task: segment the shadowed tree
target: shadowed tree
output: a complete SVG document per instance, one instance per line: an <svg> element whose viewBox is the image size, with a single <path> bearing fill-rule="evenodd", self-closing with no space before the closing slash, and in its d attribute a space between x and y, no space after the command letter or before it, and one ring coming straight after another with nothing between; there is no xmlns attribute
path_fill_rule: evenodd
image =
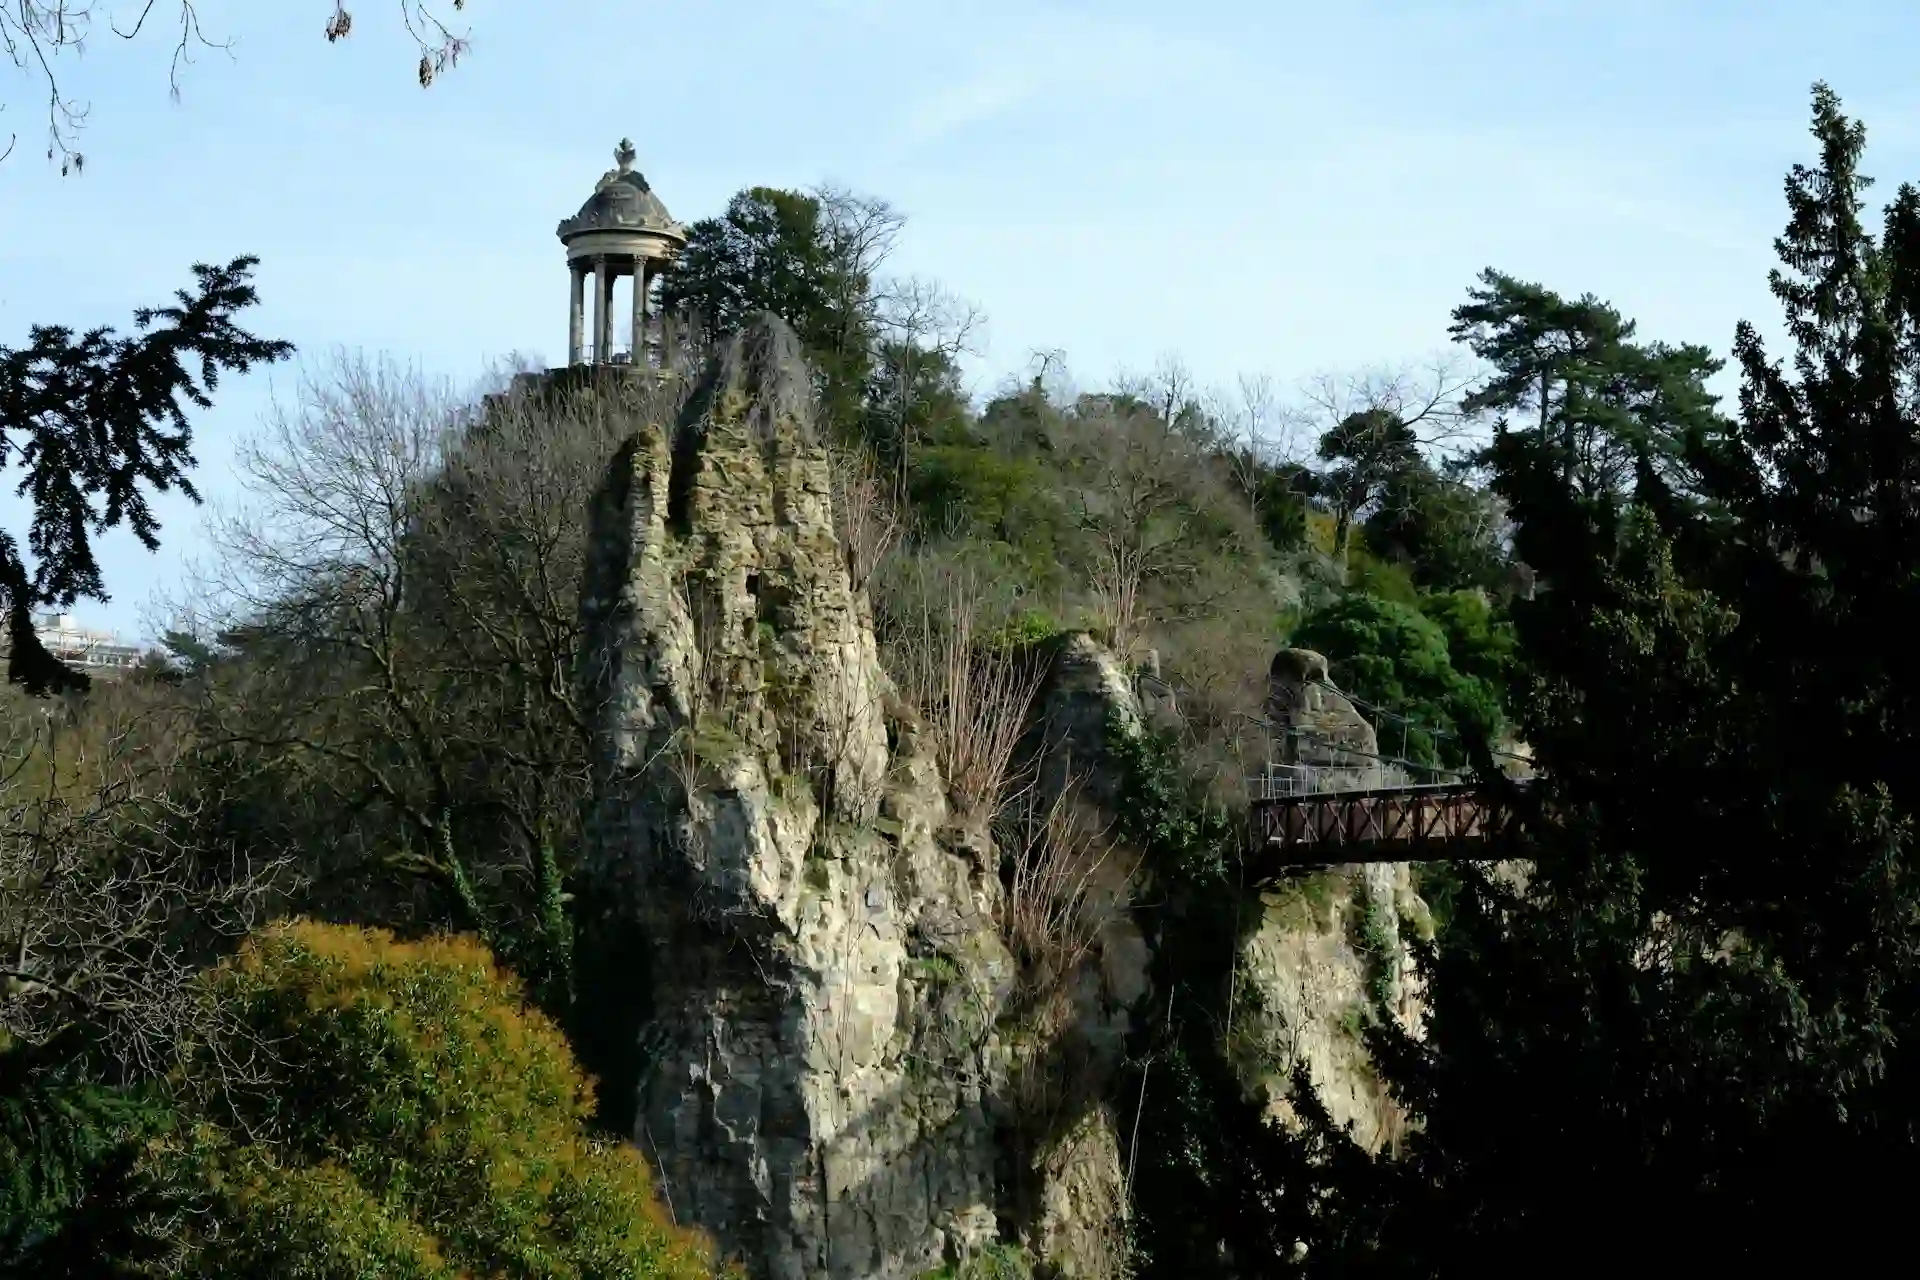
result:
<svg viewBox="0 0 1920 1280"><path fill-rule="evenodd" d="M1876 1231L1833 1230L1838 1222L1880 1223L1903 1210L1904 1188L1883 1171L1909 1163L1920 1137L1915 1038L1920 1026L1920 898L1912 872L1920 732L1920 652L1911 641L1920 592L1920 190L1901 187L1876 238L1862 221L1861 129L1819 85L1812 106L1820 162L1792 169L1772 289L1784 310L1792 360L1770 358L1751 324L1739 326L1735 346L1743 376L1737 421L1670 432L1670 406L1655 399L1605 404L1606 417L1580 413L1582 399L1617 373L1591 348L1575 364L1514 362L1546 429L1499 431L1492 453L1496 489L1512 505L1518 552L1553 588L1512 608L1520 649L1515 716L1542 772L1533 792L1535 871L1525 892L1468 870L1438 949L1423 956L1432 1012L1424 1043L1376 1038L1385 1078L1419 1117L1373 1260L1379 1274L1462 1276L1562 1259L1575 1240L1589 1269L1735 1267L1851 1273L1873 1265ZM1555 422L1570 403L1563 427L1609 426L1617 484L1590 468ZM1531 320L1499 331L1527 351Z"/></svg>
<svg viewBox="0 0 1920 1280"><path fill-rule="evenodd" d="M1413 428L1388 409L1378 408L1352 413L1339 421L1319 442L1318 457L1331 465L1322 480L1321 490L1333 509L1335 523L1333 553L1344 557L1355 518L1392 486L1405 472L1425 466L1418 452L1420 441Z"/></svg>

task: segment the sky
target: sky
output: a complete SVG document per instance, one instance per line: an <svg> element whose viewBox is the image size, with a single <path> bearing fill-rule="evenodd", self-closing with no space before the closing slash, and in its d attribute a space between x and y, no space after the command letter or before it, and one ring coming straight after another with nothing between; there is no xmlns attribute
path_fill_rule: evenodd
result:
<svg viewBox="0 0 1920 1280"><path fill-rule="evenodd" d="M89 104L80 177L44 161L44 84L0 63L0 133L20 140L0 169L0 346L21 344L32 324L117 325L189 282L191 263L259 255L254 331L296 343L297 362L221 382L215 408L195 418L196 482L214 507L237 496L233 453L273 403L340 350L388 358L465 387L517 354L555 365L565 358L568 277L554 227L587 197L625 135L656 192L683 223L718 212L738 188L836 183L889 200L909 219L891 269L937 280L984 311L988 328L967 373L980 394L1055 349L1084 386L1177 356L1206 384L1262 372L1284 389L1313 376L1419 364L1447 347L1447 318L1484 267L1612 301L1650 337L1728 348L1738 319L1778 332L1767 282L1788 166L1815 158L1807 129L1810 84L1825 78L1870 131L1867 162L1884 196L1920 171L1920 84L1910 74L1920 12L1892 0L1445 0L1298 4L1275 0L966 0L470 0L451 25L472 35L468 57L423 92L399 0L361 0L347 41L323 39L333 0L197 0L200 30L229 47L198 50L168 87L176 0L158 0L144 35L122 42L100 25L84 56L55 63L67 92ZM148 636L205 548L202 507L162 498L163 549L151 554L122 532L100 547L111 603L81 602L81 622ZM0 526L23 533L27 507L0 493ZM128 27L136 0L96 0Z"/></svg>

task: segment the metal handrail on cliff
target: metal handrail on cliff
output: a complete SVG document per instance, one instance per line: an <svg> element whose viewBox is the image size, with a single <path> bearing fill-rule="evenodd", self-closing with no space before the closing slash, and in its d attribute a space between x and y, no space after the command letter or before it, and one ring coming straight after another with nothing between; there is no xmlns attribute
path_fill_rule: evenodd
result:
<svg viewBox="0 0 1920 1280"><path fill-rule="evenodd" d="M1343 745L1330 747L1338 764L1276 764L1271 761L1263 772L1247 779L1250 803L1261 803L1314 795L1340 794L1363 790L1391 790L1409 792L1466 785L1469 771L1415 760L1404 754L1392 755ZM1366 701L1324 680L1309 678L1303 682L1338 695L1350 705L1376 718L1398 722L1403 728L1403 745L1407 730L1417 728L1435 738L1461 739L1457 732L1426 725L1419 720ZM1385 765L1401 771L1403 779L1360 788L1323 786L1324 781L1354 771L1349 761ZM1255 720L1280 736L1326 743L1325 733L1303 726L1275 725L1269 720ZM1487 747L1492 756L1531 766L1533 761L1517 753ZM1405 777L1410 770L1441 780L1419 784Z"/></svg>
<svg viewBox="0 0 1920 1280"><path fill-rule="evenodd" d="M1337 693L1355 707L1364 709L1376 716L1394 720L1405 725L1424 728L1431 736L1457 739L1462 736L1450 730L1426 726L1417 720L1368 702L1326 681L1308 677L1304 682L1331 692ZM1489 754L1531 765L1530 758L1488 746Z"/></svg>

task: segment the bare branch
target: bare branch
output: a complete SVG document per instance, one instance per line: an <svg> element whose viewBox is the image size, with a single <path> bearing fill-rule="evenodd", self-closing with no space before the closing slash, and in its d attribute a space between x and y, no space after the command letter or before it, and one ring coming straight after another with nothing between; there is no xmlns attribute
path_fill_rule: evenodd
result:
<svg viewBox="0 0 1920 1280"><path fill-rule="evenodd" d="M197 949L237 937L255 925L270 902L295 883L285 862L252 863L237 849L201 846L196 837L220 797L188 784L181 769L191 738L179 709L136 687L120 686L67 706L11 700L0 726L0 1030L27 1043L44 1043L76 1033L95 1037L104 1056L135 1077L161 1074L194 1045L212 1045L222 1061L238 1064L244 1059L220 1010L204 1000L195 980Z"/></svg>
<svg viewBox="0 0 1920 1280"><path fill-rule="evenodd" d="M846 557L851 585L856 592L865 590L873 572L899 539L905 530L905 518L870 454L863 448L832 446L829 453L833 488L833 508L837 532Z"/></svg>
<svg viewBox="0 0 1920 1280"><path fill-rule="evenodd" d="M923 573L915 584L915 615L892 620L886 654L902 694L924 716L950 791L962 816L991 817L1006 799L1017 744L1026 727L1028 712L1044 678L1046 669L1036 658L983 644L981 592L971 574L964 571L950 576Z"/></svg>
<svg viewBox="0 0 1920 1280"><path fill-rule="evenodd" d="M904 499L917 434L911 410L927 379L955 370L962 355L978 354L985 319L979 308L934 282L908 276L888 283L876 293L877 326L884 353L883 368L890 365L893 381L891 400L899 491Z"/></svg>
<svg viewBox="0 0 1920 1280"><path fill-rule="evenodd" d="M293 405L277 405L261 438L240 450L247 504L220 517L211 533L219 559L206 578L196 630L233 637L238 654L204 690L206 732L248 748L263 767L279 773L313 831L303 842L339 853L335 871L418 885L425 913L493 938L499 921L527 921L526 899L552 878L556 857L576 849L580 808L590 789L588 746L594 712L575 676L581 641L578 604L589 499L624 437L640 421L672 420L687 381L633 384L630 396L558 397L523 388L476 406L403 370L343 358L308 379Z"/></svg>
<svg viewBox="0 0 1920 1280"><path fill-rule="evenodd" d="M1124 913L1133 857L1119 854L1092 807L1081 803L1081 778L1073 777L1048 797L1028 788L1002 813L997 842L1009 855L1013 873L1000 918L1001 935L1021 966L1020 1011L1052 1033L1077 971L1094 952L1105 928Z"/></svg>
<svg viewBox="0 0 1920 1280"><path fill-rule="evenodd" d="M62 176L84 171L85 157L74 145L88 118L89 107L66 94L55 66L63 55L84 55L96 15L96 0L8 0L0 5L0 47L18 70L44 85L49 161L59 160ZM452 66L471 48L467 37L450 29L424 0L400 0L401 21L420 49L416 75L423 88ZM231 50L230 42L206 35L193 0L172 0L175 32L169 67L169 96L179 100L181 67L191 64L195 49ZM143 36L162 0L145 0L128 30L109 20L108 31L129 43ZM352 31L352 15L338 1L323 30L329 44L343 39ZM11 154L16 138L10 134L0 161ZM449 0L454 11L464 11L466 0Z"/></svg>
<svg viewBox="0 0 1920 1280"><path fill-rule="evenodd" d="M1147 631L1156 625L1198 615L1215 597L1215 585L1204 581L1199 572L1215 532L1203 512L1221 497L1218 474L1203 442L1167 422L1157 411L1115 410L1108 399L1093 397L1067 422L1077 483L1067 498L1075 521L1090 543L1089 579L1099 629L1107 643L1126 660L1137 660Z"/></svg>

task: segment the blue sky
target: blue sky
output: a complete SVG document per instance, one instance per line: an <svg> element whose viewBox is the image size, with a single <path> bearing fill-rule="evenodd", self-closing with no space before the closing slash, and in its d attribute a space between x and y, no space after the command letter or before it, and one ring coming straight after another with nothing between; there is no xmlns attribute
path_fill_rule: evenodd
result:
<svg viewBox="0 0 1920 1280"><path fill-rule="evenodd" d="M63 179L40 158L38 84L9 70L0 81L0 128L22 138L0 170L0 343L20 342L32 322L115 323L187 282L191 262L259 254L257 331L294 341L309 359L339 347L387 354L465 383L511 353L564 356L567 279L553 225L580 204L626 134L654 188L683 222L717 211L738 187L836 182L891 200L910 218L894 267L938 279L985 310L988 345L970 372L983 392L1039 349L1062 349L1083 383L1177 354L1206 382L1262 371L1285 385L1316 373L1419 360L1445 345L1447 314L1485 265L1612 300L1650 335L1726 348L1738 318L1774 325L1766 283L1787 165L1810 157L1808 86L1825 77L1869 128L1868 169L1890 188L1920 173L1920 91L1909 71L1920 15L1895 2L1444 0L1415 3L835 0L469 0L472 54L428 92L417 87L396 0L360 0L353 37L330 47L321 37L331 0L200 0L201 25L233 51L200 51L169 102L165 27L131 45L107 36L61 67L70 91L91 104L85 176ZM198 551L198 511L165 501L165 548L152 556L123 535L104 546L112 604L82 604L81 618L138 633L145 605ZM231 447L298 374L285 367L228 383L197 425L198 483L212 497L231 490ZM22 505L6 496L0 521L21 529Z"/></svg>

